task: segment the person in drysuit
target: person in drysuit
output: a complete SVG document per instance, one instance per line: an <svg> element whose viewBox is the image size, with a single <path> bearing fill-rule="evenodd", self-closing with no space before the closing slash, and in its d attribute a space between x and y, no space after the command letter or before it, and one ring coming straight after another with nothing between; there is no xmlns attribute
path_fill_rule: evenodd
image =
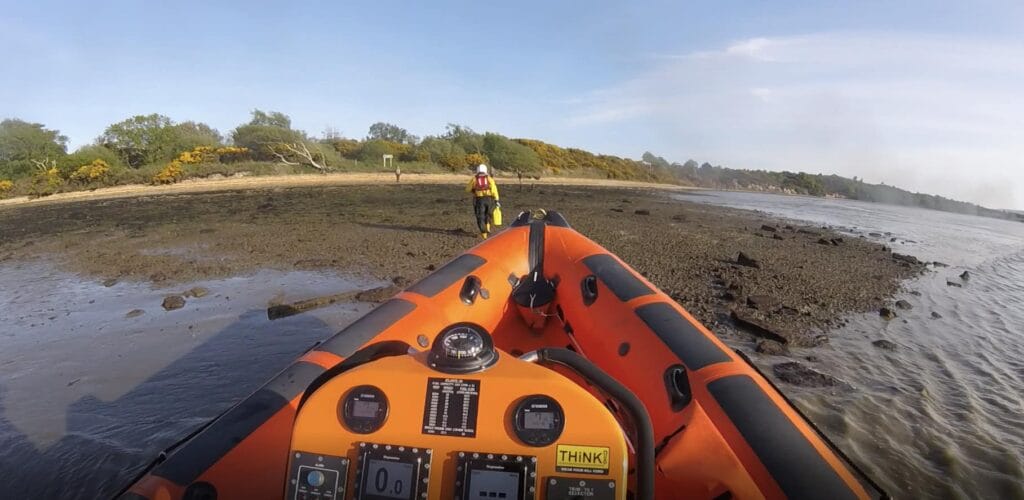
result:
<svg viewBox="0 0 1024 500"><path fill-rule="evenodd" d="M496 207L500 207L498 189L494 180L488 173L488 169L486 165L480 163L475 174L466 187L466 191L472 193L474 198L474 211L479 230L482 238L486 239L489 235L494 218L494 211Z"/></svg>

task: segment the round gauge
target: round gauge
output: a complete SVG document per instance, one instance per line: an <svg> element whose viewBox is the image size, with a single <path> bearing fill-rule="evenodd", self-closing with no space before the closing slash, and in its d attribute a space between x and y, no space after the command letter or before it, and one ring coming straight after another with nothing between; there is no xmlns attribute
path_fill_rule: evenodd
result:
<svg viewBox="0 0 1024 500"><path fill-rule="evenodd" d="M513 413L513 428L518 439L527 445L536 447L547 446L557 441L563 431L565 423L565 415L559 403L549 396L543 395L532 395L526 397L517 404Z"/></svg>
<svg viewBox="0 0 1024 500"><path fill-rule="evenodd" d="M367 434L377 431L386 421L388 414L388 401L383 391L373 385L363 385L352 388L341 400L338 410L341 419L345 426L354 433Z"/></svg>
<svg viewBox="0 0 1024 500"><path fill-rule="evenodd" d="M482 337L478 331L466 326L462 326L450 330L442 339L442 345L444 349L445 356L449 358L458 359L468 358L477 356L484 348L484 342Z"/></svg>
<svg viewBox="0 0 1024 500"><path fill-rule="evenodd" d="M494 349L492 339L483 327L472 323L458 323L445 328L435 338L428 360L431 367L439 371L447 373L466 373L483 370L497 362L497 353Z"/></svg>

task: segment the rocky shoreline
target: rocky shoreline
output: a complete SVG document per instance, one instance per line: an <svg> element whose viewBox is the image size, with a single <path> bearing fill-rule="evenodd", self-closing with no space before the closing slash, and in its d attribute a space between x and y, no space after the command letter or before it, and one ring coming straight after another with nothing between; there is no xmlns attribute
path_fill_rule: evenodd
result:
<svg viewBox="0 0 1024 500"><path fill-rule="evenodd" d="M420 278L477 242L469 201L457 185L364 185L265 189L80 201L0 208L0 264L15 260L50 259L67 269L101 281L138 280L168 286L252 272L260 268L326 270L363 275L402 285ZM891 301L903 280L923 272L926 264L894 252L872 235L850 236L826 228L796 225L758 213L672 200L662 190L515 184L503 186L503 208L508 219L522 209L547 208L561 211L574 227L621 257L717 333L769 355L785 355L790 348L811 347L827 341L827 330L841 325L848 313L879 311L895 314L900 305Z"/></svg>

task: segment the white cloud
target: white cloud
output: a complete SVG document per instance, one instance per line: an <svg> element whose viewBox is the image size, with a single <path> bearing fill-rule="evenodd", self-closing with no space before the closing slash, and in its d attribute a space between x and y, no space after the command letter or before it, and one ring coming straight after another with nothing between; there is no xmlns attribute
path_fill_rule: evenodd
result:
<svg viewBox="0 0 1024 500"><path fill-rule="evenodd" d="M635 143L679 161L691 157L743 168L793 169L853 176L999 207L1024 207L1024 58L1024 44L933 36L857 33L836 33L740 40L716 50L656 57L654 67L622 84L590 93L573 105L565 125L580 134L598 127L636 131Z"/></svg>

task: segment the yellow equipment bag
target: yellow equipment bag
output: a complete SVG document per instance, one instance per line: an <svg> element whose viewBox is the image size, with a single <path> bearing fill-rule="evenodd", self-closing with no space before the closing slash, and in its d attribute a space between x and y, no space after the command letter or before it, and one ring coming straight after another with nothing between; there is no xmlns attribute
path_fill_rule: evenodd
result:
<svg viewBox="0 0 1024 500"><path fill-rule="evenodd" d="M492 221L494 225L498 226L502 225L502 215L500 205L496 205L492 212Z"/></svg>

